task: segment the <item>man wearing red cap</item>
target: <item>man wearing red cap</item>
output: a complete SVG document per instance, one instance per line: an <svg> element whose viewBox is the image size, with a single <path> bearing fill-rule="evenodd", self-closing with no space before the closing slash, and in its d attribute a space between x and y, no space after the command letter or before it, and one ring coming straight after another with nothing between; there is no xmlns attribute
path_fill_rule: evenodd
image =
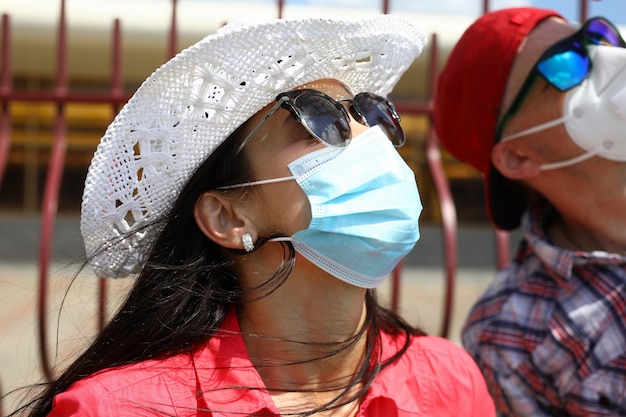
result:
<svg viewBox="0 0 626 417"><path fill-rule="evenodd" d="M556 11L532 8L514 8L487 13L470 26L454 48L439 79L434 104L436 132L445 148L459 159L472 165L484 175L487 208L493 225L505 231L522 227L524 237L510 266L500 272L472 310L462 333L463 344L482 368L501 415L530 416L567 416L626 415L626 139L626 44L615 27L603 18L593 18L581 25L570 25Z"/></svg>

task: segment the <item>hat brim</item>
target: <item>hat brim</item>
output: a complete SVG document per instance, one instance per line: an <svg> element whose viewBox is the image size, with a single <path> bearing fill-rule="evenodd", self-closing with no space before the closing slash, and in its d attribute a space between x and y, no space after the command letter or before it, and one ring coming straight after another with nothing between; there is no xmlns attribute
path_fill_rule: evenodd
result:
<svg viewBox="0 0 626 417"><path fill-rule="evenodd" d="M343 20L323 18L283 19L251 24L231 23L178 54L148 77L109 126L96 151L88 171L82 203L81 230L88 256L96 273L101 276L120 277L139 271L159 230L151 224L169 211L183 186L202 162L238 127L273 100L277 94L319 79L337 79L356 92L367 91L386 96L426 44L426 37L411 24L398 17L383 15L362 20Z"/></svg>

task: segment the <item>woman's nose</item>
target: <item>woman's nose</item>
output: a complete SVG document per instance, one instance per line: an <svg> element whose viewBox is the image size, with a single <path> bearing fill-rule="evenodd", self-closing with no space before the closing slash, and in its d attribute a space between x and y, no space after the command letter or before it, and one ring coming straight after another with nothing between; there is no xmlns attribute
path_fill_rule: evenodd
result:
<svg viewBox="0 0 626 417"><path fill-rule="evenodd" d="M369 129L369 126L366 125L358 122L351 117L350 120L350 127L353 139L357 137L359 135Z"/></svg>

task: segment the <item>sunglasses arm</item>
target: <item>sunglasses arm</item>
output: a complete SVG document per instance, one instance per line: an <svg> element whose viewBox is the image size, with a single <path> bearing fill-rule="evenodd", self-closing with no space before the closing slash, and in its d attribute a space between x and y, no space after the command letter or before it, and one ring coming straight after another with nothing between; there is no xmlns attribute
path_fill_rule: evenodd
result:
<svg viewBox="0 0 626 417"><path fill-rule="evenodd" d="M283 97L272 107L266 115L255 127L242 142L234 154L233 157L237 156L265 122L282 106L282 103L288 98Z"/></svg>

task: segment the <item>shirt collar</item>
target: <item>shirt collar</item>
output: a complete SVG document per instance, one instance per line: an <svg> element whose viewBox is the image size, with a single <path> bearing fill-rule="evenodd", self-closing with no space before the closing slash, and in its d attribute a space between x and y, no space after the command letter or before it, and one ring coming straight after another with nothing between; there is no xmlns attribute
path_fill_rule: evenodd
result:
<svg viewBox="0 0 626 417"><path fill-rule="evenodd" d="M522 219L522 228L524 236L534 253L538 257L560 286L567 288L572 275L574 266L578 265L608 263L613 264L626 264L626 257L621 255L602 251L587 252L583 251L574 251L562 248L551 243L547 236L547 230L556 217L556 210L549 202L542 200L531 204ZM519 257L524 255L518 253Z"/></svg>
<svg viewBox="0 0 626 417"><path fill-rule="evenodd" d="M199 392L209 409L213 410L213 416L230 415L234 413L246 415L262 413L279 414L260 376L251 362L242 337L235 309L231 308L216 335L210 339L209 343L195 353L194 362L199 383ZM226 387L214 390L209 386Z"/></svg>
<svg viewBox="0 0 626 417"><path fill-rule="evenodd" d="M193 358L197 376L199 403L201 399L204 405L213 411L214 417L235 413L247 415L252 414L280 414L265 387L264 382L254 367L250 359L242 337L235 309L231 308L220 329L207 345L197 351ZM414 396L409 385L402 382L408 378L405 370L398 366L396 362L383 370L374 381L363 401L358 415L370 415L366 410L378 399L387 399L396 404L395 398L403 398L403 410L417 412L420 408L416 402L411 400ZM388 358L400 348L404 338L395 338L382 332L383 358ZM234 389L209 390L208 386L234 387ZM247 390L240 387L252 387ZM429 377L424 375L425 380Z"/></svg>
<svg viewBox="0 0 626 417"><path fill-rule="evenodd" d="M406 354L401 359L396 361L381 371L372 384L362 404L358 415L373 415L368 410L375 402L386 400L393 404L393 409L398 409L397 399L401 401L403 411L418 414L424 411L418 402L419 398L429 397L426 395L416 395L415 392L424 392L430 385L432 375L424 372L425 367L412 367L403 361L408 358ZM383 332L381 335L382 357L383 362L388 359L401 349L405 340L403 336L395 337ZM414 352L413 358L418 361L424 358L418 358L419 354ZM414 386L416 382L422 385L419 389ZM416 376L414 372L422 373ZM413 370L409 373L407 369Z"/></svg>

